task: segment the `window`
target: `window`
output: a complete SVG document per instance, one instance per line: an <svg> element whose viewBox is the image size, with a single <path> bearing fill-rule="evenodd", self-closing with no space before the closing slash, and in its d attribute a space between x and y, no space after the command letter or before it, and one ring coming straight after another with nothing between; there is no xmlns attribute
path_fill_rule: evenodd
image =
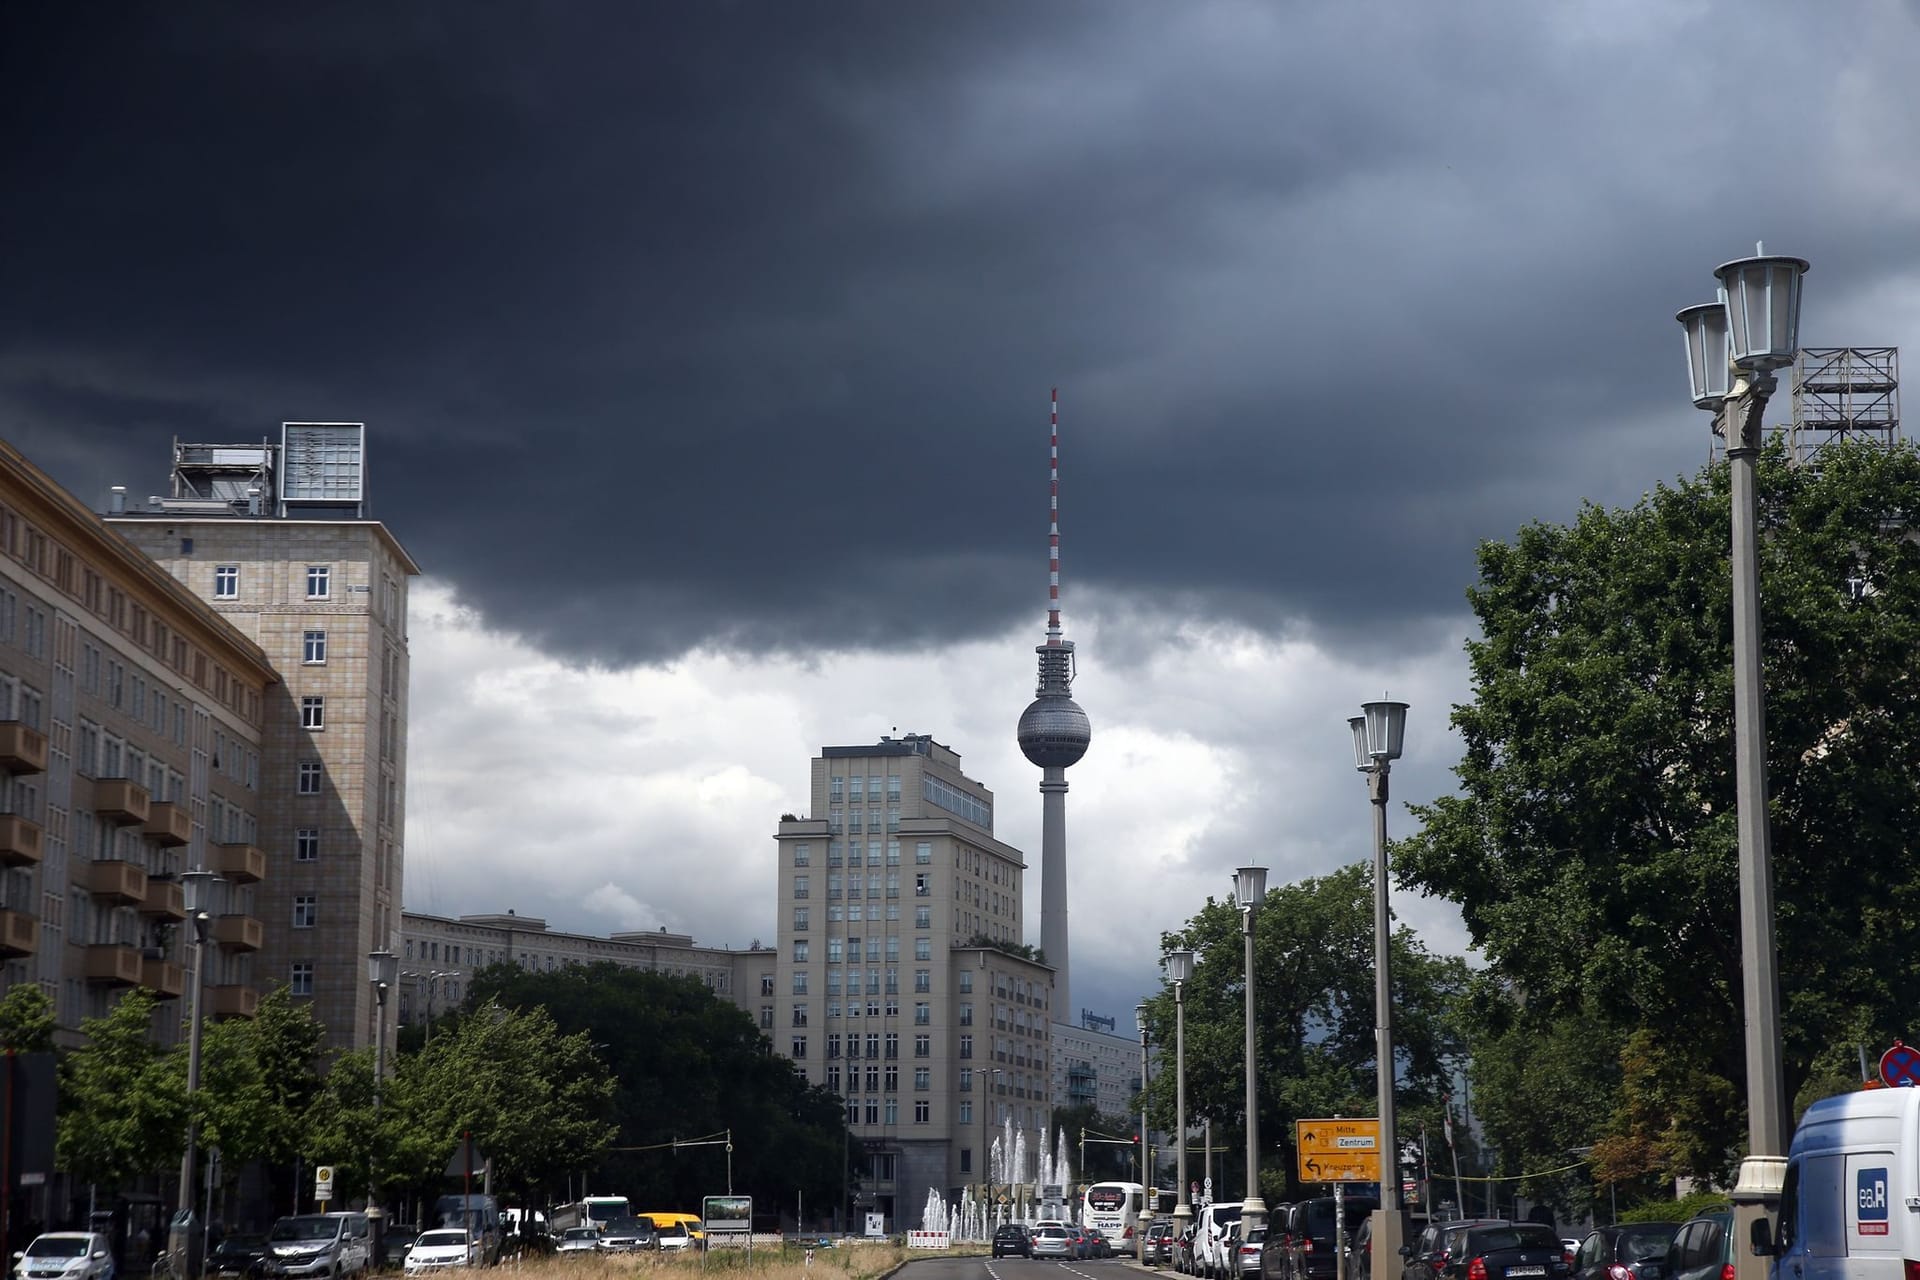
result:
<svg viewBox="0 0 1920 1280"><path fill-rule="evenodd" d="M805 1027L809 1025L808 1010L808 1005L804 1003L797 1003L792 1006L791 1013L791 1026L796 1027Z"/></svg>
<svg viewBox="0 0 1920 1280"><path fill-rule="evenodd" d="M885 1036L885 1057L890 1060L896 1060L899 1056L899 1035L895 1032L888 1032Z"/></svg>
<svg viewBox="0 0 1920 1280"><path fill-rule="evenodd" d="M915 927L921 929L930 928L930 907L924 906L915 907Z"/></svg>
<svg viewBox="0 0 1920 1280"><path fill-rule="evenodd" d="M898 1100L893 1098L886 1098L885 1103L885 1123L891 1126L898 1123Z"/></svg>
<svg viewBox="0 0 1920 1280"><path fill-rule="evenodd" d="M810 889L810 878L806 875L796 875L793 879L793 896L798 899L805 899L809 897Z"/></svg>
<svg viewBox="0 0 1920 1280"><path fill-rule="evenodd" d="M294 928L301 929L314 927L317 915L317 901L315 895L301 895L294 898L292 924Z"/></svg>
<svg viewBox="0 0 1920 1280"><path fill-rule="evenodd" d="M914 1069L914 1087L916 1091L924 1091L930 1089L930 1068L922 1067Z"/></svg>
<svg viewBox="0 0 1920 1280"><path fill-rule="evenodd" d="M918 937L915 941L915 960L920 961L927 961L931 959L931 945L930 938Z"/></svg>
<svg viewBox="0 0 1920 1280"><path fill-rule="evenodd" d="M760 1011L759 1025L762 1030L771 1030L773 1026L773 1008L769 1005L762 1005Z"/></svg>
<svg viewBox="0 0 1920 1280"><path fill-rule="evenodd" d="M214 570L214 598L219 599L235 599L238 595L239 568L235 565L217 565Z"/></svg>
<svg viewBox="0 0 1920 1280"><path fill-rule="evenodd" d="M327 633L323 630L305 630L303 638L303 663L310 665L323 665L327 660Z"/></svg>
<svg viewBox="0 0 1920 1280"><path fill-rule="evenodd" d="M958 1107L958 1123L963 1126L972 1123L972 1101L962 1101ZM971 1151L963 1148L961 1155L962 1164L961 1166L962 1172L967 1172Z"/></svg>
<svg viewBox="0 0 1920 1280"><path fill-rule="evenodd" d="M877 1059L879 1056L880 1036L876 1033L866 1035L866 1056L870 1059Z"/></svg>
<svg viewBox="0 0 1920 1280"><path fill-rule="evenodd" d="M793 845L793 866L798 867L805 867L809 865L810 859L810 844L803 842L798 842Z"/></svg>
<svg viewBox="0 0 1920 1280"><path fill-rule="evenodd" d="M958 1024L962 1026L973 1026L973 1005L969 1002L961 1002L958 1006Z"/></svg>
<svg viewBox="0 0 1920 1280"><path fill-rule="evenodd" d="M930 891L930 877L928 873L916 873L915 880L915 895L921 897L929 896Z"/></svg>
<svg viewBox="0 0 1920 1280"><path fill-rule="evenodd" d="M793 927L795 931L806 931L809 927L809 907L795 907L793 917Z"/></svg>
<svg viewBox="0 0 1920 1280"><path fill-rule="evenodd" d="M914 990L918 993L930 993L930 970L922 969L916 969L914 979Z"/></svg>
<svg viewBox="0 0 1920 1280"><path fill-rule="evenodd" d="M919 865L931 865L931 841L917 841L915 847L915 862Z"/></svg>
<svg viewBox="0 0 1920 1280"><path fill-rule="evenodd" d="M970 994L973 988L971 971L963 970L959 973L958 991L962 994Z"/></svg>
<svg viewBox="0 0 1920 1280"><path fill-rule="evenodd" d="M844 946L842 938L828 938L827 949L827 960L829 964L839 964L844 958Z"/></svg>
<svg viewBox="0 0 1920 1280"><path fill-rule="evenodd" d="M969 1034L961 1034L958 1040L958 1057L962 1059L971 1059L973 1055L973 1037Z"/></svg>
<svg viewBox="0 0 1920 1280"><path fill-rule="evenodd" d="M290 995L311 997L313 993L313 964L309 962L293 962L290 971Z"/></svg>
<svg viewBox="0 0 1920 1280"><path fill-rule="evenodd" d="M838 1059L841 1055L841 1036L837 1033L832 1033L827 1036L826 1045L826 1058L831 1059Z"/></svg>
<svg viewBox="0 0 1920 1280"><path fill-rule="evenodd" d="M792 986L791 993L797 995L804 995L808 993L808 976L806 971L795 971L792 976Z"/></svg>
<svg viewBox="0 0 1920 1280"><path fill-rule="evenodd" d="M773 974L763 974L761 977L761 996L773 996L775 982Z"/></svg>
<svg viewBox="0 0 1920 1280"><path fill-rule="evenodd" d="M914 1025L930 1025L930 1002L916 1002L914 1008Z"/></svg>
<svg viewBox="0 0 1920 1280"><path fill-rule="evenodd" d="M324 730L324 697L319 695L308 695L301 698L301 706L302 728L308 730Z"/></svg>
<svg viewBox="0 0 1920 1280"><path fill-rule="evenodd" d="M793 1036L791 1043L791 1055L793 1059L804 1060L807 1056L807 1036Z"/></svg>
<svg viewBox="0 0 1920 1280"><path fill-rule="evenodd" d="M914 1122L918 1124L927 1124L930 1119L930 1102L926 1100L916 1100L914 1104Z"/></svg>
<svg viewBox="0 0 1920 1280"><path fill-rule="evenodd" d="M810 944L808 940L794 940L793 945L793 959L795 963L807 963L810 958Z"/></svg>
<svg viewBox="0 0 1920 1280"><path fill-rule="evenodd" d="M307 569L306 579L307 587L307 599L326 599L330 597L330 565L310 565Z"/></svg>
<svg viewBox="0 0 1920 1280"><path fill-rule="evenodd" d="M295 849L295 860L301 862L311 862L317 860L319 849L319 828L300 828L296 830Z"/></svg>
<svg viewBox="0 0 1920 1280"><path fill-rule="evenodd" d="M304 760L298 763L297 793L303 795L318 795L321 789L321 766L318 761Z"/></svg>
<svg viewBox="0 0 1920 1280"><path fill-rule="evenodd" d="M926 1058L931 1056L931 1038L929 1034L917 1034L914 1038L914 1057L919 1058Z"/></svg>

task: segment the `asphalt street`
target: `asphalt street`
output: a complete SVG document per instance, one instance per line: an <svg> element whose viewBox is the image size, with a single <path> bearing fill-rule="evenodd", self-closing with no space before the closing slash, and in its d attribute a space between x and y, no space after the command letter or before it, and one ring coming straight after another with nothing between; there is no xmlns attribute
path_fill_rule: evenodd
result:
<svg viewBox="0 0 1920 1280"><path fill-rule="evenodd" d="M1066 1280L1071 1275L1085 1280L1120 1280L1123 1270L1152 1271L1140 1267L1130 1258L1114 1258L1068 1262L1046 1259L972 1257L968 1258L944 1258L909 1261L898 1275L904 1280Z"/></svg>

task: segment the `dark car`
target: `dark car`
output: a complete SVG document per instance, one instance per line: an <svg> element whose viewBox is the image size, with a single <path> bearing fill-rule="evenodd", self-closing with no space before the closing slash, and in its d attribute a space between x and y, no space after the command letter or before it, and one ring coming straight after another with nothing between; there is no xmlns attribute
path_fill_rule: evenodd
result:
<svg viewBox="0 0 1920 1280"><path fill-rule="evenodd" d="M1722 1208L1697 1215L1680 1226L1667 1250L1664 1280L1731 1280L1734 1257L1731 1208Z"/></svg>
<svg viewBox="0 0 1920 1280"><path fill-rule="evenodd" d="M1462 1219L1429 1223L1411 1243L1403 1247L1402 1254L1407 1259L1402 1269L1403 1280L1428 1280L1444 1271L1455 1249L1463 1247L1467 1230L1471 1227L1505 1225L1506 1219Z"/></svg>
<svg viewBox="0 0 1920 1280"><path fill-rule="evenodd" d="M1667 1251L1681 1225L1673 1222L1645 1222L1601 1227L1589 1234L1576 1250L1573 1263L1575 1280L1664 1280Z"/></svg>
<svg viewBox="0 0 1920 1280"><path fill-rule="evenodd" d="M1370 1214L1358 1227L1348 1241L1342 1274L1344 1280L1370 1280L1372 1273L1372 1231L1373 1219Z"/></svg>
<svg viewBox="0 0 1920 1280"><path fill-rule="evenodd" d="M237 1276L246 1277L255 1275L266 1252L265 1234L235 1233L224 1236L206 1257L205 1271L208 1276Z"/></svg>
<svg viewBox="0 0 1920 1280"><path fill-rule="evenodd" d="M1172 1238L1172 1263L1177 1272L1190 1275L1195 1272L1194 1243L1195 1238L1193 1228L1190 1226Z"/></svg>
<svg viewBox="0 0 1920 1280"><path fill-rule="evenodd" d="M1030 1238L1026 1228L1018 1224L1007 1224L997 1228L992 1241L992 1256L997 1259L1003 1256L1031 1256Z"/></svg>
<svg viewBox="0 0 1920 1280"><path fill-rule="evenodd" d="M1539 1223L1511 1222L1495 1224L1449 1225L1442 1233L1440 1253L1412 1256L1403 1274L1406 1280L1567 1280L1570 1270L1560 1238L1551 1225Z"/></svg>
<svg viewBox="0 0 1920 1280"><path fill-rule="evenodd" d="M1155 1221L1145 1228L1143 1239L1143 1261L1150 1265L1170 1264L1172 1260L1172 1241L1173 1231L1171 1222Z"/></svg>
<svg viewBox="0 0 1920 1280"><path fill-rule="evenodd" d="M1328 1196L1300 1201L1288 1207L1284 1226L1270 1218L1268 1242L1262 1253L1261 1269L1262 1280L1336 1280L1335 1198ZM1349 1245L1359 1227L1379 1205L1377 1197L1353 1195L1343 1197L1343 1229Z"/></svg>
<svg viewBox="0 0 1920 1280"><path fill-rule="evenodd" d="M659 1248L659 1235L652 1222L637 1218L624 1218L608 1222L602 1229L598 1243L599 1250L606 1252L634 1252Z"/></svg>

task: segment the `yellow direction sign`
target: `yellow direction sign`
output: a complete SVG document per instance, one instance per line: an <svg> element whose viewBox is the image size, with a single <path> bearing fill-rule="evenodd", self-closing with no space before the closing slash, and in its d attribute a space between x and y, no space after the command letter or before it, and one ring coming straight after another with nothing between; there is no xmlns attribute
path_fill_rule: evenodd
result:
<svg viewBox="0 0 1920 1280"><path fill-rule="evenodd" d="M1376 1117L1351 1119L1313 1119L1296 1121L1296 1146L1299 1178L1306 1182L1378 1182L1380 1177L1379 1123Z"/></svg>

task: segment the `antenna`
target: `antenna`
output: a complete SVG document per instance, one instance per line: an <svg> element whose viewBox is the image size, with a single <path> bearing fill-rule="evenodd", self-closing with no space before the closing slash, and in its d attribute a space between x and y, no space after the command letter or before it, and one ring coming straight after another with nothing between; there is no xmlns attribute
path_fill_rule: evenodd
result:
<svg viewBox="0 0 1920 1280"><path fill-rule="evenodd" d="M1060 591L1059 537L1058 392L1056 387L1051 390L1050 439L1049 533L1049 576L1047 645L1060 645L1062 631L1060 617L1059 595Z"/></svg>

